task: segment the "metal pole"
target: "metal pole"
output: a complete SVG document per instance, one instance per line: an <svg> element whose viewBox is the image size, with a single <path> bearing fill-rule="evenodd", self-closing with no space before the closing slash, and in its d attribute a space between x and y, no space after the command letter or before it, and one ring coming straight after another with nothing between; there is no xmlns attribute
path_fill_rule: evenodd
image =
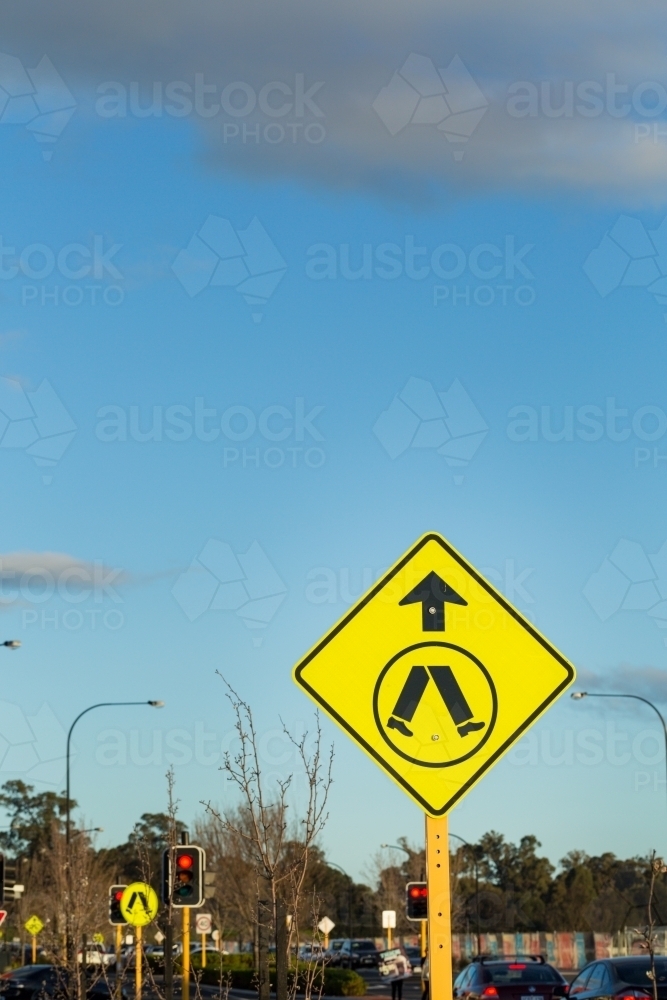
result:
<svg viewBox="0 0 667 1000"><path fill-rule="evenodd" d="M666 778L667 776L667 724L664 717L655 704L643 697L632 694L618 694L590 692L573 692L570 697L575 700L580 700L585 697L612 698L631 699L640 701L649 706L657 715L662 725L665 742L665 758ZM667 791L667 783L666 785L666 793Z"/></svg>
<svg viewBox="0 0 667 1000"><path fill-rule="evenodd" d="M78 714L68 730L66 742L66 834L66 853L68 904L66 910L66 951L68 963L72 958L72 946L71 923L72 899L71 857L70 846L71 837L70 802L70 771L71 739L73 730L80 719L89 712L95 709L103 707L113 707L143 705L147 704L156 707L162 707L163 703L155 701L130 702L120 702L98 703L90 706Z"/></svg>
<svg viewBox="0 0 667 1000"><path fill-rule="evenodd" d="M165 929L164 954L164 979L166 1000L173 1000L173 928L170 912Z"/></svg>
<svg viewBox="0 0 667 1000"><path fill-rule="evenodd" d="M479 872L477 854L474 846L460 836L450 832L448 836L456 839L469 848L472 853L475 876L476 923L476 935L477 955L481 955L481 937L480 924L479 901Z"/></svg>
<svg viewBox="0 0 667 1000"><path fill-rule="evenodd" d="M143 928L140 925L135 927L135 1000L141 1000L142 986L142 932Z"/></svg>
<svg viewBox="0 0 667 1000"><path fill-rule="evenodd" d="M82 936L82 950L80 976L80 994L81 1000L85 1000L87 993L86 968L87 952L87 936L84 932Z"/></svg>
<svg viewBox="0 0 667 1000"><path fill-rule="evenodd" d="M206 933L202 933L201 937L202 939L202 969L206 968L206 941L207 937Z"/></svg>
<svg viewBox="0 0 667 1000"><path fill-rule="evenodd" d="M287 918L285 902L279 898L276 902L276 1000L287 1000L287 963L288 959L287 952Z"/></svg>
<svg viewBox="0 0 667 1000"><path fill-rule="evenodd" d="M183 918L182 931L183 959L182 984L182 1000L189 1000L190 972L190 907L182 907Z"/></svg>
<svg viewBox="0 0 667 1000"><path fill-rule="evenodd" d="M122 932L124 926L118 923L115 928L115 950L116 958L115 973L116 977L115 988L115 993L118 1000L122 1000L122 983L121 960Z"/></svg>
<svg viewBox="0 0 667 1000"><path fill-rule="evenodd" d="M32 964L36 964L37 958L37 939L36 935L32 935Z"/></svg>
<svg viewBox="0 0 667 1000"><path fill-rule="evenodd" d="M426 854L428 897L429 978L430 996L435 1000L452 1000L453 981L452 976L451 901L449 866L448 821L446 816L435 818L426 815Z"/></svg>

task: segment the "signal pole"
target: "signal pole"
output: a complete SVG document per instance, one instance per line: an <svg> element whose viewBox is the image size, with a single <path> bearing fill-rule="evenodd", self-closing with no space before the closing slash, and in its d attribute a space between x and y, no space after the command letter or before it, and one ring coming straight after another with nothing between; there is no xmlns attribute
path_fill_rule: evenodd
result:
<svg viewBox="0 0 667 1000"><path fill-rule="evenodd" d="M135 1000L141 1000L142 984L142 925L135 926Z"/></svg>
<svg viewBox="0 0 667 1000"><path fill-rule="evenodd" d="M449 858L448 820L446 816L436 818L426 815L426 870L428 893L429 992L431 997L441 1000L452 1000L451 905Z"/></svg>
<svg viewBox="0 0 667 1000"><path fill-rule="evenodd" d="M183 956L182 985L182 1000L189 1000L190 968L190 907L187 906L182 908L183 916L182 934Z"/></svg>

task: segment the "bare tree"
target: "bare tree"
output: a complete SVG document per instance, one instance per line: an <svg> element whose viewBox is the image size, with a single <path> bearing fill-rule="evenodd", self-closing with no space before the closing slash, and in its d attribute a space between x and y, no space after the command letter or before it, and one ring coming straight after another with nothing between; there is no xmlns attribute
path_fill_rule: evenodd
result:
<svg viewBox="0 0 667 1000"><path fill-rule="evenodd" d="M653 1000L658 1000L658 988L655 965L655 947L658 939L654 932L655 926L655 919L653 911L655 889L658 876L667 872L667 867L662 858L657 857L655 850L651 852L649 863L649 892L647 904L647 923L644 927L635 929L642 939L641 946L648 952L650 959L650 971L648 975L652 982L653 994Z"/></svg>
<svg viewBox="0 0 667 1000"><path fill-rule="evenodd" d="M204 803L209 815L218 823L227 851L231 848L253 874L253 891L255 908L262 897L269 899L275 923L278 899L289 908L292 917L287 938L287 955L291 953L291 941L299 939L300 902L310 852L329 817L326 809L332 778L333 744L327 753L323 751L320 721L316 714L312 746L308 745L309 733L296 740L283 724L283 732L295 751L299 767L304 772L307 786L306 800L301 809L301 815L288 822L289 796L294 773L276 779L272 788L263 776L257 733L250 706L220 674L227 689L226 695L233 709L239 748L235 754L226 753L222 769L240 796L240 804L234 809L219 811L209 803Z"/></svg>

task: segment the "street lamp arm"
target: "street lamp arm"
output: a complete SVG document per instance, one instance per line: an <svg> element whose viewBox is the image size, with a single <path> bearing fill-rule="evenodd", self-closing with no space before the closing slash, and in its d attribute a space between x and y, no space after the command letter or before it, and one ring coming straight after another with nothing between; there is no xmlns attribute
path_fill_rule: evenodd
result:
<svg viewBox="0 0 667 1000"><path fill-rule="evenodd" d="M163 702L148 701L107 702L101 703L97 703L88 707L79 713L72 723L68 731L66 743L66 829L66 838L69 842L70 834L70 755L71 739L74 728L80 719L89 712L95 709L103 707L119 707L145 705L146 704L156 707L161 707Z"/></svg>
<svg viewBox="0 0 667 1000"><path fill-rule="evenodd" d="M612 698L631 699L638 700L649 706L656 714L660 720L667 739L667 723L664 717L657 707L649 700L641 696L633 694L595 693L597 692L576 692L580 697L595 697Z"/></svg>
<svg viewBox="0 0 667 1000"><path fill-rule="evenodd" d="M630 699L637 700L645 704L651 708L659 718L663 728L665 744L665 765L667 769L667 724L663 715L654 703L647 699L641 696L633 694L594 692L573 692L570 697L575 700L580 700L585 697L612 698Z"/></svg>

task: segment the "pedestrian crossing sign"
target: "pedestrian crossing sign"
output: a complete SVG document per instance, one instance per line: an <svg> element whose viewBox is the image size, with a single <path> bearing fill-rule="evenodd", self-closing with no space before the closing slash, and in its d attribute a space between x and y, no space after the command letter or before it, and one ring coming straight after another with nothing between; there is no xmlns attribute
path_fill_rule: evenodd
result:
<svg viewBox="0 0 667 1000"><path fill-rule="evenodd" d="M379 580L294 668L294 679L338 725L370 755L426 813L436 817L447 813L576 679L574 668L537 629L439 534L429 533L424 536Z"/></svg>
<svg viewBox="0 0 667 1000"><path fill-rule="evenodd" d="M159 908L159 902L156 892L148 883L140 882L133 882L124 889L120 902L121 914L127 923L136 927L142 927L151 923L157 915Z"/></svg>

